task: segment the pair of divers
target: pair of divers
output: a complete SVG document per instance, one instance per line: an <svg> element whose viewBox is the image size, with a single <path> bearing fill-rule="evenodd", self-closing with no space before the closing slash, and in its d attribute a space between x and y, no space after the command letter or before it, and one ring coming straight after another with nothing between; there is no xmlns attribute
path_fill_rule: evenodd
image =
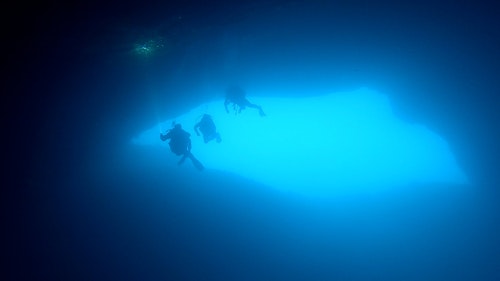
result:
<svg viewBox="0 0 500 281"><path fill-rule="evenodd" d="M172 129L168 130L166 134L160 134L160 138L163 142L169 140L169 145L172 152L178 156L182 156L178 163L179 166L184 162L186 158L190 159L195 167L200 171L204 169L204 168L201 162L195 158L191 152L192 145L191 142L190 135L187 131L183 130L181 124L175 124ZM221 138L219 133L217 132L216 127L210 115L204 114L202 118L194 127L195 132L199 137L200 133L199 130L203 134L204 142L207 143L212 140L216 140L219 144L221 142Z"/></svg>
<svg viewBox="0 0 500 281"><path fill-rule="evenodd" d="M167 131L168 132L164 135L160 133L160 139L163 141L171 140L169 142L170 150L175 154L182 157L178 163L179 165L183 163L186 158L190 158L194 166L200 171L204 169L203 165L191 154L191 143L190 134L184 130L182 128L181 124L174 124L173 128ZM228 105L232 104L235 114L238 114L247 107L257 109L260 116L266 116L264 112L260 106L252 103L246 99L244 90L236 86L232 86L227 89L224 104L226 112L229 113ZM205 143L215 140L217 143L221 143L221 138L210 115L204 114L199 122L195 123L194 130L197 135L203 134L203 138Z"/></svg>

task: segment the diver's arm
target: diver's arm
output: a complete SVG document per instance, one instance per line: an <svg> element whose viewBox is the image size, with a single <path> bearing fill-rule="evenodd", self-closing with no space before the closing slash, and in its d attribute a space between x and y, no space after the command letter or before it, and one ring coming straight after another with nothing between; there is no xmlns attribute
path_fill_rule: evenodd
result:
<svg viewBox="0 0 500 281"><path fill-rule="evenodd" d="M171 131L169 130L170 131L166 131L168 132L164 135L160 133L160 139L163 141L165 141L171 138Z"/></svg>
<svg viewBox="0 0 500 281"><path fill-rule="evenodd" d="M200 135L198 129L199 126L200 128L200 122L199 122L194 126L194 130L197 136L199 136Z"/></svg>

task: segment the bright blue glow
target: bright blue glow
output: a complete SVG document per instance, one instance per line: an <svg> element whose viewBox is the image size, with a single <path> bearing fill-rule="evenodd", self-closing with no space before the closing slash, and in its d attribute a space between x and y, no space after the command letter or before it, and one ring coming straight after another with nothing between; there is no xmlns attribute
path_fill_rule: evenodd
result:
<svg viewBox="0 0 500 281"><path fill-rule="evenodd" d="M467 182L466 176L458 166L446 142L439 136L421 125L404 123L393 114L387 97L366 88L351 92L304 98L283 98L247 97L251 102L261 105L267 116L261 117L256 109L248 108L238 115L225 113L222 99L202 105L174 119L166 121L142 133L133 139L133 144L167 146L159 138L159 132L168 129L173 120L181 124L185 130L191 133L193 155L201 161L206 168L227 171L276 188L298 191L322 191L348 189L371 189L413 184L442 183L463 184ZM193 127L203 113L211 114L222 139L221 144L213 141L206 144L194 132ZM188 160L184 165L191 165Z"/></svg>

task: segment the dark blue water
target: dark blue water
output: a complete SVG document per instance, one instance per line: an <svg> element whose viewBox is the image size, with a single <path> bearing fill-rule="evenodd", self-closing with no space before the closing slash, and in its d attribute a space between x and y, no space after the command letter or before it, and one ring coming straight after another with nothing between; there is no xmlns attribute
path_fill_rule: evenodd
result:
<svg viewBox="0 0 500 281"><path fill-rule="evenodd" d="M498 20L493 6L480 2L418 3L299 1L257 1L202 3L193 0L151 4L126 2L119 5L85 4L38 5L29 10L14 8L8 37L4 110L8 133L4 134L5 163L2 208L4 215L3 280L500 280L498 146L498 92L496 80L500 69ZM259 98L303 98L350 91L365 87L387 95L394 115L408 124L421 124L445 140L457 164L467 177L467 184L425 181L345 191L345 187L332 186L331 192L310 194L267 185L260 179L209 167L200 173L188 162L179 167L167 147L131 145L130 140L144 131L206 103L222 98L227 85L237 84ZM319 156L311 155L311 161L304 161L303 177L329 163L314 161ZM362 158L352 162L368 167L359 177L374 173ZM252 170L260 167L240 165Z"/></svg>

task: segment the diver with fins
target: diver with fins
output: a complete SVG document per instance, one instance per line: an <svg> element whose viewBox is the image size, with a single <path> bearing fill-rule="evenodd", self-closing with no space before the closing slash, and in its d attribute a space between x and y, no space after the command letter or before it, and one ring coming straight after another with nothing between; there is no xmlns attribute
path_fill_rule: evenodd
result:
<svg viewBox="0 0 500 281"><path fill-rule="evenodd" d="M181 124L175 124L172 129L168 130L166 134L160 134L160 138L163 142L169 140L169 146L171 151L175 154L183 157L179 160L178 165L180 165L184 162L186 158L190 158L194 166L200 171L204 169L204 167L201 162L194 157L191 152L191 143L190 134L184 130L182 128Z"/></svg>

